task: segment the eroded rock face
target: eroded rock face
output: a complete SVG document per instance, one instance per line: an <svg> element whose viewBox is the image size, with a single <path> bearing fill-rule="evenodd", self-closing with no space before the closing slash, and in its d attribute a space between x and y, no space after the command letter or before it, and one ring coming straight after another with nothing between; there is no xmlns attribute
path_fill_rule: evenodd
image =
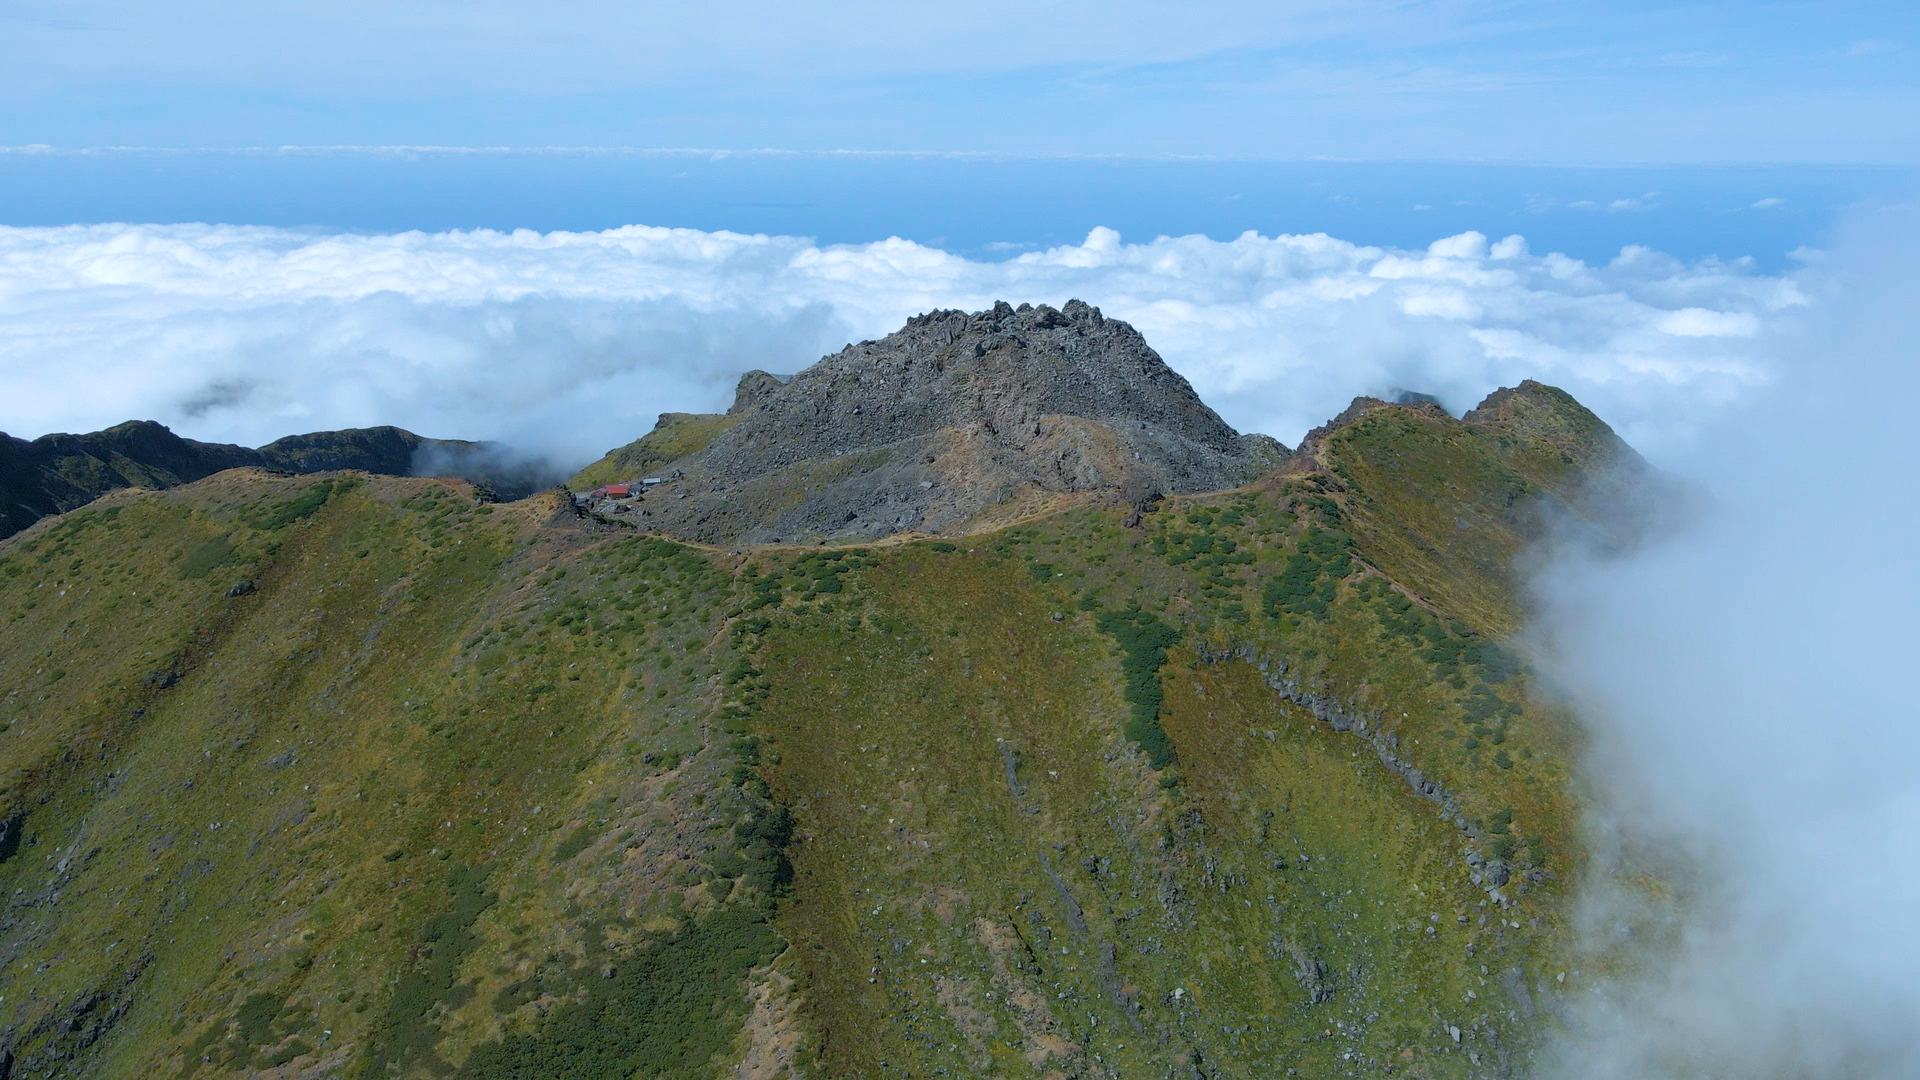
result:
<svg viewBox="0 0 1920 1080"><path fill-rule="evenodd" d="M850 345L783 383L759 371L744 376L732 412L740 418L706 447L673 464L681 478L647 495L640 509L643 527L710 542L872 538L910 530L938 533L958 530L991 509L1068 493L1101 492L1136 503L1165 492L1215 490L1243 483L1280 461L1286 451L1269 437L1240 435L1222 421L1131 327L1077 300L1062 308L998 305L984 312L937 311L916 317L885 339Z"/></svg>

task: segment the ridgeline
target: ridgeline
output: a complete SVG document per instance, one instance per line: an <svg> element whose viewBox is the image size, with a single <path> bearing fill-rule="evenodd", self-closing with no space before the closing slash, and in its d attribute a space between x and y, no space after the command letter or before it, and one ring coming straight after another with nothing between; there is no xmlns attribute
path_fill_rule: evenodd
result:
<svg viewBox="0 0 1920 1080"><path fill-rule="evenodd" d="M0 433L0 537L10 536L42 517L78 508L110 492L130 488L161 489L195 481L232 468L254 467L291 474L351 470L399 476L444 474L469 480L497 498L523 498L559 478L545 476L542 467L503 460L498 448L485 443L428 439L394 426L321 432L285 437L257 449L184 439L154 421L132 421L90 434L51 434L29 441Z"/></svg>
<svg viewBox="0 0 1920 1080"><path fill-rule="evenodd" d="M1576 993L1568 888L1584 863L1568 764L1579 734L1505 643L1521 624L1516 559L1553 518L1620 528L1588 507L1597 480L1628 492L1655 479L1607 427L1561 391L1526 382L1456 419L1430 403L1362 400L1294 451L1229 430L1126 325L1076 305L928 315L785 381L751 374L728 415L676 418L582 474L576 488L658 478L640 493L576 502L555 491L495 504L461 480L234 468L160 490L119 490L0 541L0 1077L1466 1077L1518 1075L1565 995Z"/></svg>

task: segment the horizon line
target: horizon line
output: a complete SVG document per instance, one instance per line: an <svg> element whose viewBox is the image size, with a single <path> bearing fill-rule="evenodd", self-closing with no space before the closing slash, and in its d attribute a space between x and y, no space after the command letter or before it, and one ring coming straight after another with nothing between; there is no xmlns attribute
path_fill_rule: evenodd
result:
<svg viewBox="0 0 1920 1080"><path fill-rule="evenodd" d="M925 160L1084 163L1458 166L1533 169L1696 169L1729 168L1860 169L1919 172L1920 165L1879 162L1706 160L1702 161L1569 161L1481 158L1386 158L1239 154L1099 153L909 149L837 149L817 150L759 147L737 148L598 145L471 146L448 144L299 144L190 147L127 145L65 147L42 143L0 145L0 157L99 157L128 155L355 156L382 157L437 156L543 156L590 155L652 157Z"/></svg>

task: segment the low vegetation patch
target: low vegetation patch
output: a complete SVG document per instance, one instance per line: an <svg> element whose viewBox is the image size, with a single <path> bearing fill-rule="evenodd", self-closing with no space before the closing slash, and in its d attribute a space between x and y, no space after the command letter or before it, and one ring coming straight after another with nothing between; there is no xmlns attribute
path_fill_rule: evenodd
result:
<svg viewBox="0 0 1920 1080"><path fill-rule="evenodd" d="M352 486L351 481L333 481L329 480L310 485L296 497L276 504L250 522L255 529L267 532L275 531L311 516L321 509L336 492L343 492Z"/></svg>
<svg viewBox="0 0 1920 1080"><path fill-rule="evenodd" d="M715 1075L716 1059L730 1047L747 1007L743 987L749 971L772 961L784 946L761 910L752 906L726 903L702 919L688 922L664 939L558 974L515 984L503 991L500 1007L513 1007L545 996L559 1003L534 1025L476 1047L455 1074L463 1080L549 1080L556 1077L647 1077L662 1080L705 1080Z"/></svg>
<svg viewBox="0 0 1920 1080"><path fill-rule="evenodd" d="M1179 633L1148 611L1132 608L1102 613L1097 618L1097 626L1121 646L1126 699L1130 705L1130 713L1124 729L1126 737L1140 746L1154 769L1163 769L1175 759L1174 749L1159 719L1164 695L1158 672L1166 660L1168 647L1179 641Z"/></svg>

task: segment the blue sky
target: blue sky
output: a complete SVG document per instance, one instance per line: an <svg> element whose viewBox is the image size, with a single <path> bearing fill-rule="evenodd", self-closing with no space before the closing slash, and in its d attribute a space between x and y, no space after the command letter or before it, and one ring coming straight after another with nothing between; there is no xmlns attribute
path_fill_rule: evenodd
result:
<svg viewBox="0 0 1920 1080"><path fill-rule="evenodd" d="M835 244L898 236L984 258L1077 240L1099 224L1132 237L1326 231L1357 242L1415 246L1465 230L1516 232L1586 259L1645 243L1683 257L1752 257L1777 270L1799 246L1821 246L1846 208L1909 195L1920 172L1920 5L1885 3L1697 3L1361 0L1150 5L1069 0L943 4L773 2L625 4L588 0L281 1L14 0L0 8L0 149L0 223L214 222L374 231L464 228L600 229L635 223L811 236Z"/></svg>
<svg viewBox="0 0 1920 1080"><path fill-rule="evenodd" d="M1920 163L1920 68L1915 4L1875 2L1605 3L1372 0L1164 4L1057 2L930 4L773 0L727 3L609 3L602 0L446 0L247 3L230 0L13 0L0 14L0 145L209 147L307 145L618 146L1446 161L1583 163Z"/></svg>

